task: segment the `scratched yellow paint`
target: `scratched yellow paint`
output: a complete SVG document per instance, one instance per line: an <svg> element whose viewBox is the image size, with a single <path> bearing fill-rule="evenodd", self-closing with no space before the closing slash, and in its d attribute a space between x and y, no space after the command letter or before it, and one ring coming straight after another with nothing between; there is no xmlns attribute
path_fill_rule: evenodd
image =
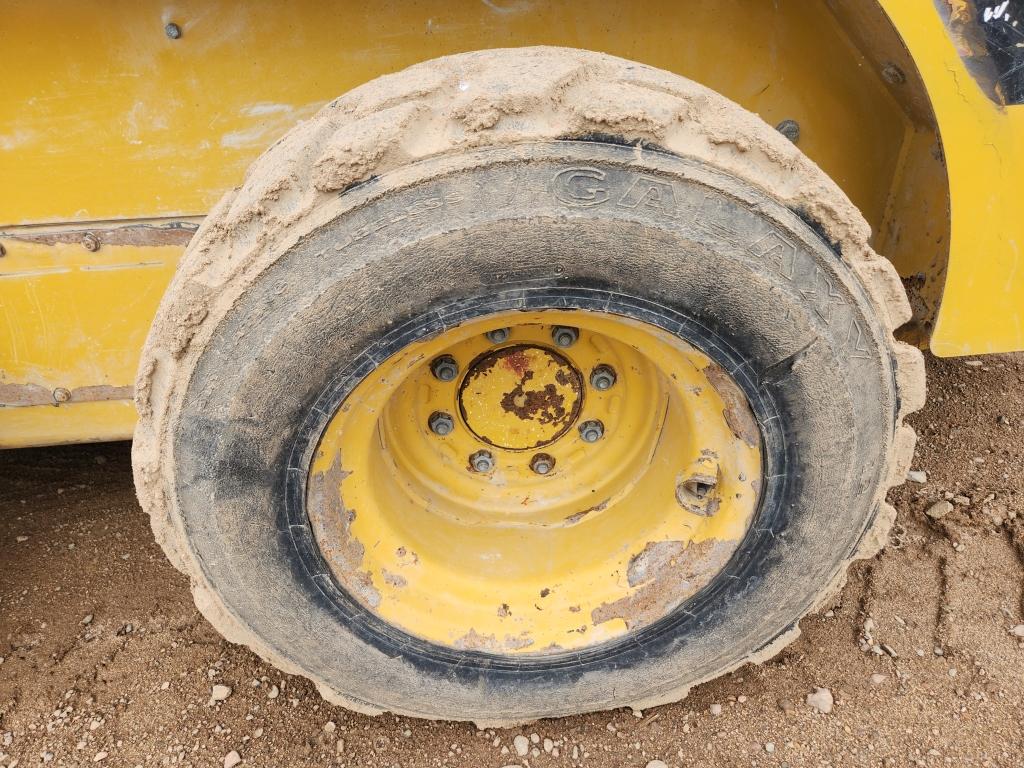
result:
<svg viewBox="0 0 1024 768"><path fill-rule="evenodd" d="M884 0L883 5L901 34L922 75L938 121L948 173L951 214L950 255L940 309L930 343L932 351L939 355L959 355L1024 349L1024 206L1021 181L1024 177L1024 106L1000 107L989 99L969 74L938 14L928 4L913 0Z"/></svg>
<svg viewBox="0 0 1024 768"><path fill-rule="evenodd" d="M340 582L385 620L429 641L505 653L577 648L611 639L652 621L651 611L668 610L709 581L742 539L756 510L761 477L760 443L748 444L729 428L723 400L704 373L710 361L694 348L651 326L611 315L549 311L508 314L468 324L396 353L360 384L329 424L314 459L311 476L341 478L327 493L340 495L340 505L308 499L314 535ZM500 346L487 339L484 332L505 325L513 331L505 345L553 348L550 328L556 324L580 327L580 341L559 351L581 375L602 363L614 367L617 382L605 392L586 385L583 405L572 429L541 448L557 461L551 474L540 476L529 469L534 450L503 449L484 442L472 432L459 407L462 376L474 375L467 363ZM629 583L630 563L654 542L678 547L681 553L648 581ZM704 501L706 516L677 500L678 485L693 476L711 477L715 487ZM430 360L449 353L461 364L460 380L443 383L430 374ZM602 420L606 435L596 443L584 443L575 427L590 418ZM430 432L429 415L441 411L455 416L456 430L442 437ZM524 376L534 365L543 370L549 362L537 355L518 377L500 379L510 393L520 380L543 388L545 381ZM495 469L484 473L471 471L468 456L482 448L493 452ZM502 397L485 397L471 416L487 420L485 409L502 410ZM334 561L333 552L350 552L353 539L361 552L357 568L348 556ZM347 533L341 507L352 514ZM634 597L637 605L608 607ZM657 578L662 587L645 593ZM505 425L503 413L492 421Z"/></svg>

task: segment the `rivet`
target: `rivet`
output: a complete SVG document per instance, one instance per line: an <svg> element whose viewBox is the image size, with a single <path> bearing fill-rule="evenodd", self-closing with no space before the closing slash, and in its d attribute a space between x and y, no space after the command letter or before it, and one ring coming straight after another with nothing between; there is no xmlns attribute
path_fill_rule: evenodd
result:
<svg viewBox="0 0 1024 768"><path fill-rule="evenodd" d="M800 127L797 121L790 119L785 119L776 126L776 130L780 132L784 137L790 140L794 144L798 142L800 137Z"/></svg>
<svg viewBox="0 0 1024 768"><path fill-rule="evenodd" d="M510 328L499 328L487 332L485 335L490 342L497 344L502 343L508 339L510 335Z"/></svg>
<svg viewBox="0 0 1024 768"><path fill-rule="evenodd" d="M90 232L83 235L81 242L84 248L89 251L92 252L98 251L101 245L99 238L94 234Z"/></svg>
<svg viewBox="0 0 1024 768"><path fill-rule="evenodd" d="M59 387L54 389L52 395L55 402L60 403L65 403L71 400L71 392L67 388Z"/></svg>
<svg viewBox="0 0 1024 768"><path fill-rule="evenodd" d="M175 23L171 22L166 24L164 30L166 35L169 39L176 40L182 36L182 31L180 26Z"/></svg>
<svg viewBox="0 0 1024 768"><path fill-rule="evenodd" d="M891 63L889 63L882 67L881 73L884 80L890 84L895 85L903 84L906 80L906 77L904 73L899 67Z"/></svg>

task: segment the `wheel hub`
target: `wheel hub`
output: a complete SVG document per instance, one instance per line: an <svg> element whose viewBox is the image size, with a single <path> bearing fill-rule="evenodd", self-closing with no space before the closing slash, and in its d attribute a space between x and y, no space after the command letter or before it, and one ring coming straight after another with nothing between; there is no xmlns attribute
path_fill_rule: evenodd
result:
<svg viewBox="0 0 1024 768"><path fill-rule="evenodd" d="M761 445L745 397L728 375L701 352L670 333L636 320L598 312L541 310L505 313L471 321L396 352L352 390L325 429L308 477L307 511L317 544L338 584L366 608L407 633L444 646L505 654L558 652L595 645L651 624L708 584L736 550L756 510L761 480Z"/></svg>
<svg viewBox="0 0 1024 768"><path fill-rule="evenodd" d="M511 450L525 450L549 445L570 430L579 415L583 400L583 376L562 354L534 345L514 345L485 354L470 366L459 390L459 409L468 429L481 440L493 446Z"/></svg>

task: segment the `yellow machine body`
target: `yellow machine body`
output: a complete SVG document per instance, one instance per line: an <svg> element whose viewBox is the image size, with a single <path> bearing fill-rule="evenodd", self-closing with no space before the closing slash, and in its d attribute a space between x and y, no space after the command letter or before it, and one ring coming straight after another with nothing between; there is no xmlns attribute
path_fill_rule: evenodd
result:
<svg viewBox="0 0 1024 768"><path fill-rule="evenodd" d="M728 96L773 124L792 119L800 125L798 145L844 189L873 227L875 249L891 259L914 288L916 338L941 356L1024 349L1024 273L1019 252L1024 226L1015 186L1024 171L1024 107L999 105L980 87L962 61L963 46L931 0L890 0L840 4L779 2L624 3L510 0L365 4L307 2L250 4L219 0L158 4L150 2L5 2L0 30L0 311L0 448L130 438L135 417L130 395L138 356L157 304L192 233L223 192L240 183L247 165L283 133L334 97L379 75L440 55L473 49L548 44L603 51L682 74Z"/></svg>

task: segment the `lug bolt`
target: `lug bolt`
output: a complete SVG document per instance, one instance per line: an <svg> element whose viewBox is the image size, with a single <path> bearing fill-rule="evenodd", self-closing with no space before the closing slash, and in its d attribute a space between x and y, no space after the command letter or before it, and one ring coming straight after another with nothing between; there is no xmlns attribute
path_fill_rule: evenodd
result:
<svg viewBox="0 0 1024 768"><path fill-rule="evenodd" d="M433 413L428 420L428 425L432 432L440 436L445 436L451 434L454 429L454 421L451 415L447 413L438 411Z"/></svg>
<svg viewBox="0 0 1024 768"><path fill-rule="evenodd" d="M572 346L578 339L579 334L578 329L572 327L562 326L557 326L552 329L552 339L555 344L560 347L565 348Z"/></svg>
<svg viewBox="0 0 1024 768"><path fill-rule="evenodd" d="M604 424L599 420L588 420L579 425L579 432L582 440L587 443L595 443L603 437L604 433Z"/></svg>
<svg viewBox="0 0 1024 768"><path fill-rule="evenodd" d="M71 400L71 392L67 388L59 387L54 389L52 394L53 398L56 403L65 403Z"/></svg>
<svg viewBox="0 0 1024 768"><path fill-rule="evenodd" d="M489 331L485 334L486 338L492 343L497 344L505 342L510 336L510 328L500 328Z"/></svg>
<svg viewBox="0 0 1024 768"><path fill-rule="evenodd" d="M439 380L445 382L451 382L456 378L459 369L457 363L454 358L448 355L442 355L431 362L431 370L434 376Z"/></svg>
<svg viewBox="0 0 1024 768"><path fill-rule="evenodd" d="M594 368L590 376L590 383L593 388L599 391L605 391L609 389L616 383L617 377L615 371L611 366L605 365L599 365Z"/></svg>
<svg viewBox="0 0 1024 768"><path fill-rule="evenodd" d="M555 464L554 458L547 454L539 453L533 456L530 463L531 470L537 474L541 475L545 475L551 472Z"/></svg>
<svg viewBox="0 0 1024 768"><path fill-rule="evenodd" d="M173 40L179 39L182 35L182 30L178 24L172 22L166 24L164 30L167 37Z"/></svg>
<svg viewBox="0 0 1024 768"><path fill-rule="evenodd" d="M474 452L469 458L469 463L473 471L480 473L487 473L493 470L495 465L494 459L491 453L485 450Z"/></svg>

